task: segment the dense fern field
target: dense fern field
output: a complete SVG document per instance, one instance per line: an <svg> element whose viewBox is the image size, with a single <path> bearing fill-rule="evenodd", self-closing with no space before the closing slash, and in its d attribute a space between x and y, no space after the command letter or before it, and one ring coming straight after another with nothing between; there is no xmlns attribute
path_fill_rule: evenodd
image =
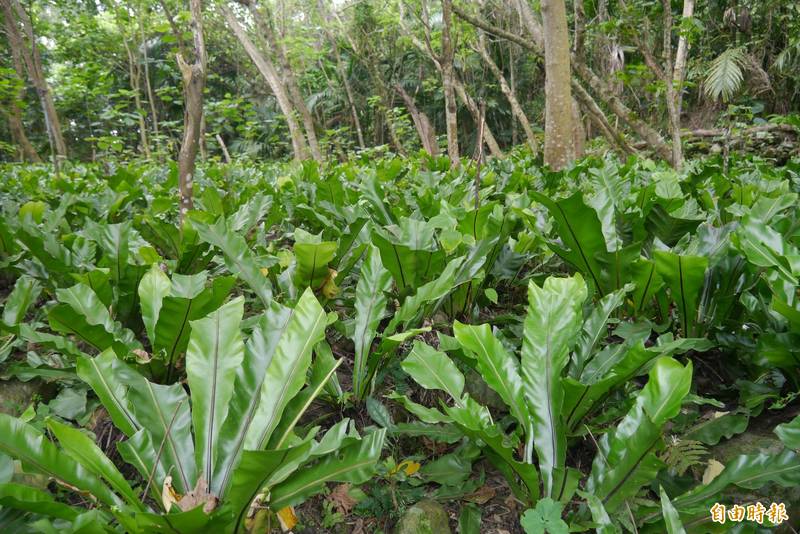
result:
<svg viewBox="0 0 800 534"><path fill-rule="evenodd" d="M0 426L0 523L4 532L342 532L424 532L415 513L437 532L755 532L800 525L800 251L800 161L775 164L737 155L687 161L682 171L645 159L586 158L562 172L547 171L522 152L506 158L451 169L448 158L366 156L324 167L314 163L201 165L194 178L194 207L180 216L177 168L153 163L137 165L66 164L57 173L47 165L7 165L0 170L0 372L2 379Z"/></svg>

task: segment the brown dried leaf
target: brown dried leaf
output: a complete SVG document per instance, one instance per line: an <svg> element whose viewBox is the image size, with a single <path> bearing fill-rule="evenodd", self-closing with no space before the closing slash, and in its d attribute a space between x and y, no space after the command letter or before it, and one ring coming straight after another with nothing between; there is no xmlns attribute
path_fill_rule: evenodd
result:
<svg viewBox="0 0 800 534"><path fill-rule="evenodd" d="M178 507L183 511L189 511L203 504L203 511L207 514L215 509L218 501L217 497L208 491L208 484L202 476L197 482L195 488L177 501Z"/></svg>
<svg viewBox="0 0 800 534"><path fill-rule="evenodd" d="M464 499L470 502L478 504L484 504L490 500L496 495L496 491L494 488L487 485L484 485L474 492L465 496Z"/></svg>
<svg viewBox="0 0 800 534"><path fill-rule="evenodd" d="M346 516L355 506L357 502L349 493L352 484L338 484L331 492L326 499L334 505L338 512Z"/></svg>

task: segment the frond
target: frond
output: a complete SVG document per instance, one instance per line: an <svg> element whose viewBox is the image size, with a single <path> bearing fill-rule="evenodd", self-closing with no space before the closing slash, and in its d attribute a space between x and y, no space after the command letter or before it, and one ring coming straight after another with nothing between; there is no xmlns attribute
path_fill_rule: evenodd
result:
<svg viewBox="0 0 800 534"><path fill-rule="evenodd" d="M708 74L705 79L704 84L704 89L707 96L714 100L722 99L727 102L734 95L741 85L743 80L743 71L742 67L745 59L744 52L741 48L729 48L720 54L717 58L712 61Z"/></svg>

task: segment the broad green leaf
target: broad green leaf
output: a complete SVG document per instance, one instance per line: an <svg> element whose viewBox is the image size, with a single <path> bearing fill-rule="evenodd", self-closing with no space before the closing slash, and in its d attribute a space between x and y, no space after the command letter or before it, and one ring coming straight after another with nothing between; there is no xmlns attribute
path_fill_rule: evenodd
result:
<svg viewBox="0 0 800 534"><path fill-rule="evenodd" d="M569 534L569 528L567 523L562 520L563 505L550 498L543 498L537 503L535 508L527 510L521 517L520 522L526 534Z"/></svg>
<svg viewBox="0 0 800 534"><path fill-rule="evenodd" d="M579 340L575 348L574 357L574 366L575 370L572 374L579 375L582 371L585 364L590 357L595 348L602 338L608 335L608 324L611 313L623 303L626 293L626 289L622 289L608 294L602 298L592 310L590 314L583 323L582 329Z"/></svg>
<svg viewBox="0 0 800 534"><path fill-rule="evenodd" d="M634 496L641 486L654 480L663 463L654 454L662 444L662 429L665 422L679 413L682 400L688 393L691 384L692 368L691 363L684 367L678 362L668 357L661 357L650 371L648 383L640 392L633 407L614 430L602 436L587 484L587 491L599 497L607 511L612 512L626 500Z"/></svg>
<svg viewBox="0 0 800 534"><path fill-rule="evenodd" d="M312 235L299 228L294 232L295 242L293 247L296 263L294 274L294 282L297 289L310 288L316 290L320 289L329 275L328 263L332 261L336 255L337 243L330 241L322 241L319 235Z"/></svg>
<svg viewBox="0 0 800 534"><path fill-rule="evenodd" d="M129 437L136 433L141 427L129 405L127 395L127 386L135 380L139 378L138 373L118 359L110 348L94 358L86 357L78 357L76 361L76 370L79 377L91 387L100 400L117 428Z"/></svg>
<svg viewBox="0 0 800 534"><path fill-rule="evenodd" d="M226 265L231 273L235 274L247 283L261 301L264 306L268 305L272 297L272 290L268 278L261 273L260 267L255 256L243 237L228 228L224 218L220 217L214 224L208 224L193 219L192 224L201 239L222 251Z"/></svg>
<svg viewBox="0 0 800 534"><path fill-rule="evenodd" d="M152 383L141 377L129 386L127 394L130 406L137 420L149 435L149 443L157 449L163 449L159 460L166 473L172 473L175 490L184 494L194 488L196 478L195 455L191 430L192 420L188 396L180 383L169 386ZM144 456L149 451L140 451L140 456ZM160 487L164 480L157 480Z"/></svg>
<svg viewBox="0 0 800 534"><path fill-rule="evenodd" d="M223 496L244 447L245 437L255 414L260 398L260 393L265 375L282 336L288 327L293 311L273 301L261 316L245 346L245 352L242 364L237 370L236 379L227 418L223 424L217 442L218 454L214 476L210 485L212 491Z"/></svg>
<svg viewBox="0 0 800 534"><path fill-rule="evenodd" d="M7 326L15 326L22 322L28 310L38 297L42 288L39 282L32 278L26 275L22 275L17 280L11 293L9 294L4 303L2 321Z"/></svg>
<svg viewBox="0 0 800 534"><path fill-rule="evenodd" d="M150 269L143 277L139 284L138 291L140 302L142 319L149 339L153 345L156 340L156 326L162 306L162 301L169 293L171 289L171 282L167 276L161 270L157 264L153 264Z"/></svg>
<svg viewBox="0 0 800 534"><path fill-rule="evenodd" d="M617 534L622 531L612 521L599 498L592 494L578 490L578 495L585 499L591 513L595 526L597 534Z"/></svg>
<svg viewBox="0 0 800 534"><path fill-rule="evenodd" d="M521 366L524 379L524 389L532 419L533 440L537 453L543 484L545 496L553 496L554 490L562 477L566 456L566 436L562 414L564 395L561 375L569 360L569 352L576 340L581 327L582 305L587 296L587 288L580 273L570 278L549 277L541 288L532 281L528 287L529 304L524 326L524 334L521 357Z"/></svg>
<svg viewBox="0 0 800 534"><path fill-rule="evenodd" d="M775 429L775 433L787 448L800 451L800 416L796 416L792 421L778 425Z"/></svg>
<svg viewBox="0 0 800 534"><path fill-rule="evenodd" d="M477 370L486 383L502 398L518 422L524 426L526 435L530 436L532 432L529 413L525 397L523 383L520 375L519 364L515 357L508 353L503 345L492 333L491 327L487 324L476 326L463 324L456 321L453 327L455 337L464 349L476 355Z"/></svg>
<svg viewBox="0 0 800 534"><path fill-rule="evenodd" d="M458 525L460 534L480 534L481 530L481 511L479 507L472 503L463 503L461 509L459 516Z"/></svg>
<svg viewBox="0 0 800 534"><path fill-rule="evenodd" d="M662 514L664 518L668 534L686 534L678 512L672 504L663 487L660 487L660 498L662 510Z"/></svg>
<svg viewBox="0 0 800 534"><path fill-rule="evenodd" d="M57 502L49 492L43 491L29 486L13 483L0 484L0 505L7 507L30 512L56 518L72 521L78 516L78 510L68 505Z"/></svg>
<svg viewBox="0 0 800 534"><path fill-rule="evenodd" d="M797 256L798 252L784 237L765 222L746 215L732 237L734 243L750 262L760 267L774 269L782 279L791 284L797 285L799 273L794 272L787 256Z"/></svg>
<svg viewBox="0 0 800 534"><path fill-rule="evenodd" d="M116 224L96 223L90 219L87 219L86 224L85 233L88 238L96 242L105 253L106 255L107 266L110 268L113 280L118 281L122 279L127 268L129 253L129 243L132 225L131 221Z"/></svg>
<svg viewBox="0 0 800 534"><path fill-rule="evenodd" d="M448 423L452 421L449 417L443 414L438 410L434 408L429 408L414 402L410 400L407 396L392 392L385 397L394 400L398 402L408 411L425 423Z"/></svg>
<svg viewBox="0 0 800 534"><path fill-rule="evenodd" d="M655 262L641 258L631 263L631 279L635 285L635 289L632 296L634 311L639 312L648 303L652 300L653 296L663 287L664 282L657 270Z"/></svg>
<svg viewBox="0 0 800 534"><path fill-rule="evenodd" d="M35 473L41 473L55 478L79 489L88 492L101 502L108 506L122 505L122 501L97 477L63 451L59 449L40 432L32 426L6 414L0 414L0 451L22 462L23 469Z"/></svg>
<svg viewBox="0 0 800 534"><path fill-rule="evenodd" d="M131 505L137 509L144 510L143 505L120 471L95 443L94 441L81 431L52 419L47 419L47 428L56 436L64 451L83 467L102 479Z"/></svg>
<svg viewBox="0 0 800 534"><path fill-rule="evenodd" d="M305 383L306 373L311 363L312 348L323 339L327 316L309 287L302 295L294 308L290 322L280 340L268 368L259 393L259 402L245 438L245 448L252 450L260 450L267 443L279 421L287 404L302 388Z"/></svg>
<svg viewBox="0 0 800 534"><path fill-rule="evenodd" d="M385 436L386 430L381 429L365 436L359 441L341 449L336 455L329 455L319 462L305 468L294 476L273 488L270 493L270 507L275 510L300 503L310 496L321 491L327 482L335 482L359 484L369 480L373 473L381 452Z"/></svg>
<svg viewBox="0 0 800 534"><path fill-rule="evenodd" d="M355 325L353 335L355 349L353 375L353 390L357 398L361 398L368 393L368 385L364 382L367 378L367 362L373 341L379 324L385 313L387 301L386 293L391 289L391 274L383 266L378 249L372 245L368 246L366 257L363 262L360 277L356 287L355 304Z"/></svg>
<svg viewBox="0 0 800 534"><path fill-rule="evenodd" d="M708 266L708 258L698 256L684 256L664 251L656 251L654 254L656 269L669 288L673 300L676 304L681 323L683 337L689 337L693 335L698 311L698 302L705 280L705 272Z"/></svg>
<svg viewBox="0 0 800 534"><path fill-rule="evenodd" d="M442 390L449 394L457 403L461 403L461 398L464 388L464 376L457 368L449 357L424 343L417 341L410 352L401 365L404 371L410 375L418 384L427 389Z"/></svg>
<svg viewBox="0 0 800 534"><path fill-rule="evenodd" d="M238 297L210 314L206 317L192 322L192 332L187 350L186 361L187 380L191 393L192 414L195 442L195 452L197 471L211 485L217 453L216 447L217 438L227 414L233 391L237 370L242 364L245 350L240 331L240 324L244 311L244 297Z"/></svg>
<svg viewBox="0 0 800 534"><path fill-rule="evenodd" d="M166 472L158 456L158 447L152 444L149 433L144 429L140 429L127 440L117 442L117 448L122 458L129 464L135 467L144 481L150 480L150 496L158 503L161 499L162 484L166 476Z"/></svg>

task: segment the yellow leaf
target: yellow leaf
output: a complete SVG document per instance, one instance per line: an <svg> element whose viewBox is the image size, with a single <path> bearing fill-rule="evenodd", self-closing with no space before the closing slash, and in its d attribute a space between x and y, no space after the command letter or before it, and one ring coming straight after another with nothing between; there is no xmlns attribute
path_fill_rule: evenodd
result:
<svg viewBox="0 0 800 534"><path fill-rule="evenodd" d="M702 478L702 483L705 485L711 482L724 470L725 466L721 463L714 459L710 459L707 466Z"/></svg>
<svg viewBox="0 0 800 534"><path fill-rule="evenodd" d="M408 460L404 463L408 464L404 468L406 475L410 476L417 472L421 467L420 463Z"/></svg>
<svg viewBox="0 0 800 534"><path fill-rule="evenodd" d="M339 273L335 270L329 268L329 273L323 284L321 289L323 294L326 298L331 299L335 297L339 293L339 289L334 280Z"/></svg>
<svg viewBox="0 0 800 534"><path fill-rule="evenodd" d="M281 527L284 532L292 529L299 522L294 512L293 507L289 506L283 508L277 512L277 515L281 525Z"/></svg>
<svg viewBox="0 0 800 534"><path fill-rule="evenodd" d="M162 502L164 509L168 512L173 504L177 504L181 497L177 493L172 486L172 478L169 474L165 479L162 488Z"/></svg>
<svg viewBox="0 0 800 534"><path fill-rule="evenodd" d="M264 267L260 269L261 274L264 276L268 276L269 272L269 269L265 267Z"/></svg>

